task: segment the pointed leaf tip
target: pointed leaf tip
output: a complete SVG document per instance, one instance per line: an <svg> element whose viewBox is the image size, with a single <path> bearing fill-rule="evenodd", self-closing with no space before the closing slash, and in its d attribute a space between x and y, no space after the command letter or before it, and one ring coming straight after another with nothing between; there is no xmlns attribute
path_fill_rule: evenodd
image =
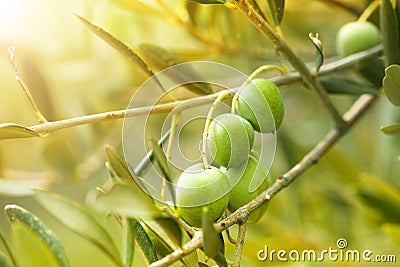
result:
<svg viewBox="0 0 400 267"><path fill-rule="evenodd" d="M36 132L32 130L27 127L17 124L11 123L2 123L4 124L0 124L0 140L3 139L14 139L21 138L40 137L39 133Z"/></svg>
<svg viewBox="0 0 400 267"><path fill-rule="evenodd" d="M383 80L383 87L389 100L392 104L396 106L400 106L400 66L396 64L390 66L385 69L385 76Z"/></svg>
<svg viewBox="0 0 400 267"><path fill-rule="evenodd" d="M384 126L380 128L381 131L386 134L395 134L400 133L400 124L395 125L385 126Z"/></svg>

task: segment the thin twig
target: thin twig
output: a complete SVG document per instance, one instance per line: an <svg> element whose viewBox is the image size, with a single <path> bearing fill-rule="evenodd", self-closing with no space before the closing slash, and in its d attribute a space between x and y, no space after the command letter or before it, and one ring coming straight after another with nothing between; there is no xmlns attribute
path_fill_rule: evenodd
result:
<svg viewBox="0 0 400 267"><path fill-rule="evenodd" d="M348 132L353 125L357 122L368 109L377 97L369 95L361 95L358 99L344 115L344 119L349 126L345 131L339 131L338 129L334 129L329 132L324 139L319 142L309 153L304 156L302 160L283 175L278 178L270 187L253 200L246 205L238 209L227 217L221 220L215 224L215 229L220 232L235 224L240 222L247 218L252 212L263 204L271 199L279 192L290 184L299 176L315 164L320 159L329 152L335 143ZM177 250L149 266L156 267L168 266L172 263L179 260L203 245L202 235L196 235L188 243L184 245L185 250Z"/></svg>
<svg viewBox="0 0 400 267"><path fill-rule="evenodd" d="M362 62L368 59L376 57L381 55L383 51L383 45L377 45L377 46L361 52L353 54L347 57L333 61L330 63L325 64L320 68L318 76L321 76L342 71L348 69L352 68L358 65ZM288 85L301 80L301 75L297 72L293 72L280 76L273 77L269 79L278 85ZM315 68L310 71L315 74Z"/></svg>
<svg viewBox="0 0 400 267"><path fill-rule="evenodd" d="M227 237L230 243L234 244L235 246L236 244L236 240L232 237L230 233L229 229L228 227L225 231L227 235Z"/></svg>
<svg viewBox="0 0 400 267"><path fill-rule="evenodd" d="M238 234L236 244L236 246L234 258L234 263L233 267L240 267L240 264L243 246L244 244L246 231L247 225L246 221L239 223L239 225Z"/></svg>
<svg viewBox="0 0 400 267"><path fill-rule="evenodd" d="M256 12L252 5L248 1L242 0L232 0L231 3L235 5L256 27L259 30L274 44L276 50L281 52L281 53L288 61L300 74L305 84L317 94L323 106L329 113L335 123L336 128L343 132L346 129L347 125L329 97L326 91L325 91L320 83L312 73L305 63L295 53L288 45L262 16Z"/></svg>
<svg viewBox="0 0 400 267"><path fill-rule="evenodd" d="M200 106L207 104L212 103L214 99L219 94L211 94L213 95L202 96L186 100L177 101L169 103L130 109L106 112L62 120L40 124L29 127L32 130L42 134L47 134L55 131L80 125L88 124L107 121L128 117L132 117L141 115L162 113L166 113L170 112L175 108L179 106L181 110L181 106L190 107Z"/></svg>

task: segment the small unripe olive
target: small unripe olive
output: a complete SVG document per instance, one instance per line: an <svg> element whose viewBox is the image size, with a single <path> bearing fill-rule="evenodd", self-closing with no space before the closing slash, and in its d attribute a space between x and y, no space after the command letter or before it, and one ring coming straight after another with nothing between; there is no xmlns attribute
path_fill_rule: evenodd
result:
<svg viewBox="0 0 400 267"><path fill-rule="evenodd" d="M375 25L370 22L366 21L367 22L350 22L341 27L337 34L336 39L336 46L337 52L340 56L345 57L350 55L373 47L380 43L380 34L379 29Z"/></svg>
<svg viewBox="0 0 400 267"><path fill-rule="evenodd" d="M220 218L228 205L229 197L230 184L229 180L222 170L212 166L206 169L205 170L203 164L195 164L184 171L180 176L177 183L176 197L176 201L181 218L186 221L190 225L196 227L201 227L204 206L208 206L208 212L210 221L215 221Z"/></svg>
<svg viewBox="0 0 400 267"><path fill-rule="evenodd" d="M254 132L253 128L249 122L237 115L229 113L231 114L222 114L213 119L210 125L208 134L209 141L207 144L208 149L211 153L216 163L225 167L233 167L238 166L244 162L247 159L254 142Z"/></svg>
<svg viewBox="0 0 400 267"><path fill-rule="evenodd" d="M260 162L259 156L253 150L250 156L248 162L236 168L230 168L225 172L232 184L236 183L230 193L228 209L232 212L249 202L270 186L271 182L271 178L268 174L268 170L263 162ZM251 214L247 222L254 223L260 219L268 206L268 201Z"/></svg>
<svg viewBox="0 0 400 267"><path fill-rule="evenodd" d="M342 26L339 30L336 36L336 49L339 56L344 57L374 47L380 43L380 33L378 28L370 22L366 21L367 22L350 22ZM377 57L363 62L358 69L360 74L378 88L382 87L382 81L385 75L384 64L382 60Z"/></svg>
<svg viewBox="0 0 400 267"><path fill-rule="evenodd" d="M235 108L237 113L243 118L249 121L256 131L264 133L272 132L279 128L283 119L284 109L282 98L279 89L274 83L264 79L255 79L239 92L240 95Z"/></svg>

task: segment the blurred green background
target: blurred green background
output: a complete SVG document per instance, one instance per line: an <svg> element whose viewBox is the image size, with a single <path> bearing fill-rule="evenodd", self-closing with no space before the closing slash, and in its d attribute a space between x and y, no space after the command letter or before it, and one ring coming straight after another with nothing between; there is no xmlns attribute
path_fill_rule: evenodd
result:
<svg viewBox="0 0 400 267"><path fill-rule="evenodd" d="M35 0L0 0L0 123L11 122L29 126L38 122L26 97L15 81L15 75L8 58L8 45L17 46L15 62L44 115L51 121L106 111L126 108L133 93L147 77L134 65L94 35L73 16L73 11L85 16L134 48L145 42L155 43L174 52L185 60L210 60L227 64L249 74L260 65L279 62L269 42L236 11L220 6L198 6L195 29L185 26L159 7L156 1L141 1L164 15L156 15L146 9L137 11L140 1L108 0L65 1ZM350 249L371 250L376 254L393 254L399 256L399 234L400 213L394 208L399 203L400 153L400 135L388 136L380 132L380 126L400 121L399 111L391 106L383 96L347 136L319 163L273 199L265 217L257 224L249 226L243 253L243 266L397 266L399 263L354 263L350 262L296 263L259 262L256 253L268 243L269 249L314 249L318 251L336 246L337 239L346 238ZM107 178L104 162L104 144L120 147L122 120L63 129L41 139L33 139L0 141L0 203L2 208L9 203L18 204L36 214L60 236L71 262L71 266L112 266L111 262L94 246L65 228L53 219L29 196L20 196L32 186L44 188L60 193L83 204L88 190L104 182ZM272 172L275 177L284 173L317 143L331 127L328 115L323 112L314 95L299 84L281 87L286 109L286 115L282 127L278 132L278 147ZM335 56L334 41L336 31L346 22L357 19L368 1L339 1L354 7L355 14L333 5L328 1L298 0L287 1L282 27L285 38L298 54L309 63L314 60L314 49L308 38L308 32L318 32L323 43L326 58ZM188 14L181 10L185 1L163 1L168 4L171 12L186 20ZM335 95L333 99L341 110L346 110L357 97ZM119 227L114 221L99 217L119 242L121 238ZM0 226L10 237L10 225L4 214L0 213ZM233 259L234 246L227 243L227 257ZM140 254L136 251L135 266L144 266ZM13 244L23 257L21 244Z"/></svg>

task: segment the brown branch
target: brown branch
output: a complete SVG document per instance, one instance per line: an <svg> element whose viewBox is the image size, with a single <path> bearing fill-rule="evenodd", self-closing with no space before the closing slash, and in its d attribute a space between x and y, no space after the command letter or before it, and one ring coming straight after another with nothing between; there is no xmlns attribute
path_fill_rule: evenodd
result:
<svg viewBox="0 0 400 267"><path fill-rule="evenodd" d="M233 267L240 267L240 264L243 246L244 244L246 231L247 225L246 221L239 223L238 235L237 237L235 254L234 259L234 263Z"/></svg>
<svg viewBox="0 0 400 267"><path fill-rule="evenodd" d="M157 267L168 266L172 263L178 261L198 248L202 247L202 241L203 235L201 231L196 231L194 237L181 248L169 254L160 260L151 264L150 267Z"/></svg>

